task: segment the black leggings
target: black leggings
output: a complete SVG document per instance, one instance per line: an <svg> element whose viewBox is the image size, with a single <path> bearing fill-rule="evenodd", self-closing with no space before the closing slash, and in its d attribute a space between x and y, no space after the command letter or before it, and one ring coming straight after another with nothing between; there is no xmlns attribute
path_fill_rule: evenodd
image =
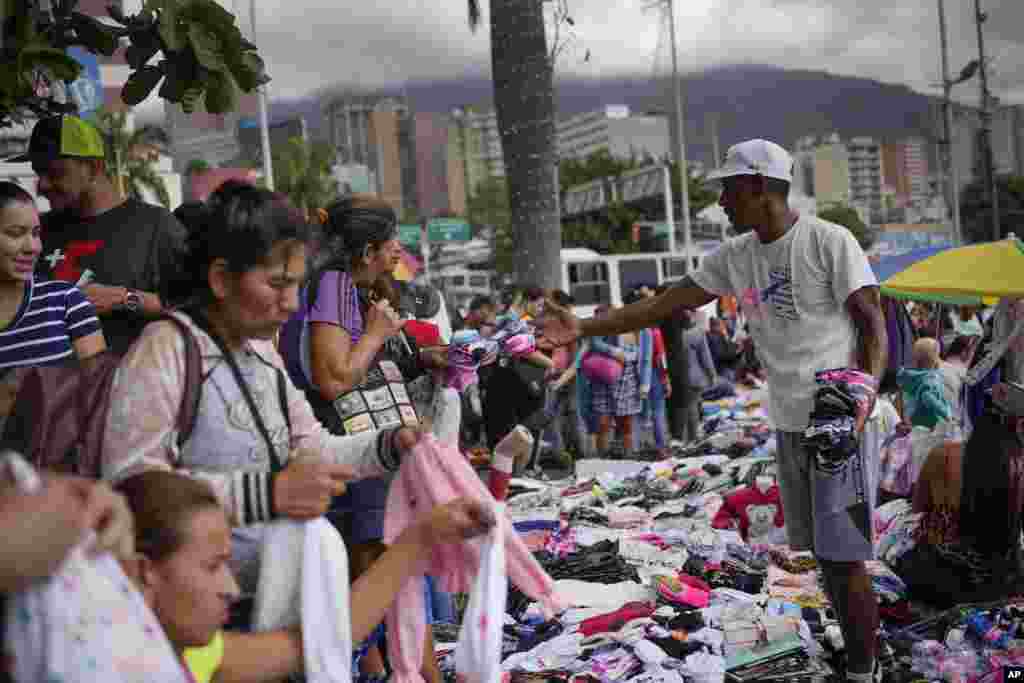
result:
<svg viewBox="0 0 1024 683"><path fill-rule="evenodd" d="M484 387L484 394L482 406L488 446L492 449L518 424L524 424L529 427L532 417L544 408L544 397L532 395L528 387L511 367L493 367Z"/></svg>

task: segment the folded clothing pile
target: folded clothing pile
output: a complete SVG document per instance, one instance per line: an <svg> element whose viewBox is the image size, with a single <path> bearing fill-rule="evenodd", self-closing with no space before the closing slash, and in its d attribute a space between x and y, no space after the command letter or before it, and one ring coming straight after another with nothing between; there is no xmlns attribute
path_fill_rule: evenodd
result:
<svg viewBox="0 0 1024 683"><path fill-rule="evenodd" d="M815 458L818 469L834 473L840 471L859 448L859 426L864 424L873 409L878 387L877 379L866 373L851 368L840 368L820 371L815 374L815 381L818 386L808 428L804 431L804 444Z"/></svg>

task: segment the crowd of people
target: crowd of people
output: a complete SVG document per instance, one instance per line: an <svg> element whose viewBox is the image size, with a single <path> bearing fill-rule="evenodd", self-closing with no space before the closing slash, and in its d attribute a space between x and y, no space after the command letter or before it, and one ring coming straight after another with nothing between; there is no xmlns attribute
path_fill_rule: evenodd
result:
<svg viewBox="0 0 1024 683"><path fill-rule="evenodd" d="M387 677L382 617L432 547L485 534L497 521L484 501L461 498L428 511L392 543L384 543L389 490L402 461L423 442L432 422L450 427L442 392L462 370L455 438L463 452L492 451L521 425L534 435L535 450L517 463L520 471L549 457L563 467L586 457L663 459L703 438L702 402L733 395L738 385L769 387L771 420L778 431L776 463L789 547L814 553L847 642L847 680L876 681L878 611L864 564L877 553L872 524L885 450L917 429L948 434L928 455L904 504L920 521L914 543L897 563L908 582L938 598L1007 590L1019 568L1024 475L1020 457L1023 418L1006 383L973 415L967 376L981 346L1012 328L1018 310L1008 305L988 319L967 308L946 319L922 308L883 302L868 260L851 233L788 207L792 160L779 146L760 140L735 145L712 179L722 184L721 203L738 234L676 286L637 285L620 308L601 307L588 319L575 318L570 294L531 286L508 286L497 298L477 297L452 326L438 292L392 278L400 253L394 208L377 199L358 196L338 200L315 218L296 211L283 196L239 182L226 182L206 200L171 212L118 195L105 165L103 140L91 123L61 115L35 125L27 155L52 210L40 217L32 196L14 183L0 183L0 355L6 415L17 403L18 382L29 369L116 356L97 479L47 472L42 492L0 491L0 593L13 594L52 574L91 531L98 549L114 552L194 681L272 681L302 672L304 643L301 629L251 632L263 539L272 521L327 518L345 541L351 572L351 631L359 677L370 682ZM429 614L452 613L452 600L428 578L422 584ZM421 674L432 683L442 681L427 628ZM1022 350L1009 344L1004 378L1016 382ZM894 326L905 325L909 350L896 361ZM465 367L452 362L456 340L468 340ZM190 429L181 429L182 406L195 399ZM939 592L927 571L937 566L947 574ZM201 361L197 381L189 373L193 344Z"/></svg>

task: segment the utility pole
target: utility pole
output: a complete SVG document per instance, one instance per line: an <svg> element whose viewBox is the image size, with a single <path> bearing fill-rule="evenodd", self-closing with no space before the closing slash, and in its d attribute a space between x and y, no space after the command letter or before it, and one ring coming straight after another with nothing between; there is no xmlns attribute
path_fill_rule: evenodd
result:
<svg viewBox="0 0 1024 683"><path fill-rule="evenodd" d="M959 198L959 176L954 156L953 141L953 119L951 98L952 82L949 71L948 48L948 38L945 11L945 0L938 0L943 90L943 108L944 132L942 149L943 155L942 160L945 177L947 184L953 230L954 245L959 246L963 244L963 239Z"/></svg>
<svg viewBox="0 0 1024 683"><path fill-rule="evenodd" d="M264 177L267 189L274 191L274 178L271 149L269 135L267 88L267 84L262 84L259 89L260 127ZM255 0L250 0L250 13L252 42L256 43Z"/></svg>
<svg viewBox="0 0 1024 683"><path fill-rule="evenodd" d="M671 44L673 92L676 112L676 123L678 140L677 161L680 170L681 188L680 192L684 248L684 252L686 260L686 274L692 269L691 252L691 229L688 182L689 176L686 159L685 130L682 92L678 69L677 46L675 26L674 0L667 0L667 5Z"/></svg>
<svg viewBox="0 0 1024 683"><path fill-rule="evenodd" d="M983 25L988 17L986 13L982 12L980 0L975 0L976 21L979 55L981 111L983 150L983 161L985 169L985 175L992 212L992 240L997 241L1001 239L999 202L996 173L993 156L992 133L992 112L991 108L992 100L988 86L988 66L985 53Z"/></svg>

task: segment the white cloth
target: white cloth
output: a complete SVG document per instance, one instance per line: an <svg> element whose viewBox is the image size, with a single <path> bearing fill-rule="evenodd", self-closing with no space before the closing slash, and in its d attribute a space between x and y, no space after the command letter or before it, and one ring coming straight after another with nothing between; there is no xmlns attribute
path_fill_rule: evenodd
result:
<svg viewBox="0 0 1024 683"><path fill-rule="evenodd" d="M634 654L642 661L649 666L659 667L669 658L667 653L655 644L647 640L641 640L633 645Z"/></svg>
<svg viewBox="0 0 1024 683"><path fill-rule="evenodd" d="M441 443L457 443L461 421L461 401L459 393L454 388L445 388L438 385L435 391L431 412L432 432Z"/></svg>
<svg viewBox="0 0 1024 683"><path fill-rule="evenodd" d="M10 674L15 683L91 683L98 681L117 683L185 683L189 680L156 618L112 555L90 556L83 543L71 551L58 571L51 577L24 590L7 595L4 649L9 658ZM20 456L8 454L4 462L23 491L32 493L41 485L38 475Z"/></svg>
<svg viewBox="0 0 1024 683"><path fill-rule="evenodd" d="M815 371L848 366L853 362L856 336L852 321L845 308L847 298L862 287L878 285L864 252L849 230L810 216L802 216L782 238L764 245L753 232L729 240L717 250L703 258L700 269L691 276L697 285L714 295L735 295L747 319L757 352L767 372L769 381L769 412L776 427L785 431L801 431L806 428L813 401Z"/></svg>
<svg viewBox="0 0 1024 683"><path fill-rule="evenodd" d="M699 652L687 656L682 667L683 673L694 683L722 683L725 678L725 671L726 663L724 658L710 654Z"/></svg>
<svg viewBox="0 0 1024 683"><path fill-rule="evenodd" d="M253 626L255 631L267 631L293 627L301 623L306 681L310 683L351 683L352 647L348 563L346 547L338 531L324 518L301 522L284 520L268 523L261 552L261 569L253 616Z"/></svg>
<svg viewBox="0 0 1024 683"><path fill-rule="evenodd" d="M533 649L528 652L514 653L507 657L501 666L504 671L521 671L535 673L544 671L563 670L572 670L576 668L575 663L582 652L581 647L583 636L577 632L560 635L539 644Z"/></svg>
<svg viewBox="0 0 1024 683"><path fill-rule="evenodd" d="M615 611L630 602L639 602L656 601L656 592L651 588L635 582L627 581L611 584L593 583L571 579L555 581L555 593L561 597L565 602L574 607L595 607L607 608L608 612Z"/></svg>
<svg viewBox="0 0 1024 683"><path fill-rule="evenodd" d="M500 503L495 506L495 518L497 522L481 545L479 567L463 620L455 653L456 672L459 680L468 683L499 683L502 676L501 662L504 618L506 606L508 583L504 536L505 515L504 506Z"/></svg>

